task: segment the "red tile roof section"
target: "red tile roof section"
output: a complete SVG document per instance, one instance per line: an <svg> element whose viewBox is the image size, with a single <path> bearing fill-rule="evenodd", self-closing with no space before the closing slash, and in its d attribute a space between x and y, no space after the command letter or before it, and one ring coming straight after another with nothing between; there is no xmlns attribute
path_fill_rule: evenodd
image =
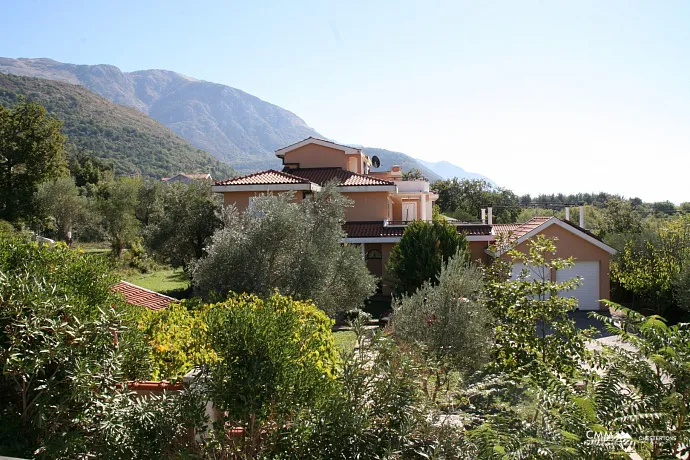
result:
<svg viewBox="0 0 690 460"><path fill-rule="evenodd" d="M493 224L494 234L506 234L512 232L511 237L515 238L519 238L545 223L547 221L553 217L534 217L527 222L520 224Z"/></svg>
<svg viewBox="0 0 690 460"><path fill-rule="evenodd" d="M389 181L369 175L358 174L339 168L301 168L297 169L290 169L289 172L291 175L298 176L312 182L322 186L331 181L336 181L339 186L395 186L394 182Z"/></svg>
<svg viewBox="0 0 690 460"><path fill-rule="evenodd" d="M182 173L181 175L191 179L201 180L204 179L211 179L211 175L208 173Z"/></svg>
<svg viewBox="0 0 690 460"><path fill-rule="evenodd" d="M172 303L178 302L177 299L164 295L124 281L121 281L111 288L113 291L123 294L123 295L127 304L144 307L154 310L160 310L167 307Z"/></svg>
<svg viewBox="0 0 690 460"><path fill-rule="evenodd" d="M366 238L389 237L401 237L406 227L401 225L399 226L384 226L383 222L362 221L360 222L348 222L343 226L348 238ZM456 227L459 232L464 233L469 236L487 235L491 235L491 226L482 224L457 224Z"/></svg>
<svg viewBox="0 0 690 460"><path fill-rule="evenodd" d="M294 175L274 170L267 170L245 176L237 177L221 181L216 181L215 185L272 185L295 184L308 184L310 181Z"/></svg>

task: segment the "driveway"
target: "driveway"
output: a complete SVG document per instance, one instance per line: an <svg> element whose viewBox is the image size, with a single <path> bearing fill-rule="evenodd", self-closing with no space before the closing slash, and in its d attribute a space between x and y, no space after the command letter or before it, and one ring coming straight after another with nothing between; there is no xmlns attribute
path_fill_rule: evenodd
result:
<svg viewBox="0 0 690 460"><path fill-rule="evenodd" d="M591 318L588 311L575 311L568 314L569 317L574 320L577 328L582 330L594 327L597 331L596 335L592 338L599 339L603 337L608 337L613 335L606 330L604 323L595 318ZM610 317L609 312L596 312L605 316ZM541 328L537 326L537 332L541 337ZM551 334L551 330L547 328L547 334Z"/></svg>

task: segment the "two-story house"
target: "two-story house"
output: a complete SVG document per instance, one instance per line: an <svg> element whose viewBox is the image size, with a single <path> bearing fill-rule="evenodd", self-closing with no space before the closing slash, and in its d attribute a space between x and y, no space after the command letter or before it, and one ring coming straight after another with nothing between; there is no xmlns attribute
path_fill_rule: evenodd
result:
<svg viewBox="0 0 690 460"><path fill-rule="evenodd" d="M335 181L341 193L351 199L354 205L345 210L345 243L360 245L363 259L372 273L381 278L387 278L385 268L392 248L400 239L407 224L415 220L431 220L433 203L439 197L430 188L428 181L402 181L402 168L393 165L389 171L372 171L372 160L359 149L312 137L275 151L284 166L282 171L268 170L249 175L216 182L212 190L223 195L225 205L233 204L241 211L248 209L254 197L290 191L295 192L295 199L300 200L312 193L316 193L328 182ZM489 247L498 233L510 232L518 237L517 244L522 244L525 238L541 232L549 234L554 233L568 243L561 257L568 257L573 250L576 256L585 256L579 267L587 267L587 278L597 277L597 282L591 281L589 291L580 291L584 302L581 308L594 309L599 307L597 300L609 296L608 268L609 256L613 250L581 227L555 218L536 220L523 224L496 226L492 225L490 208L487 221L476 223L454 223L458 231L465 234L473 260L483 262L493 257L503 255L490 252ZM391 294L390 288L384 283L383 294Z"/></svg>
<svg viewBox="0 0 690 460"><path fill-rule="evenodd" d="M225 205L233 204L240 210L248 209L253 198L260 195L294 191L296 199L300 200L311 193L317 192L328 182L335 180L341 193L353 201L353 206L345 209L347 242L360 245L365 260L371 272L380 277L385 276L385 266L392 247L400 238L407 222L418 220L431 220L433 203L439 197L430 190L429 183L425 181L402 181L402 170L398 165L385 172L372 172L372 160L359 149L316 138L310 138L276 151L284 166L282 171L270 170L217 182L213 188L215 192L223 193Z"/></svg>

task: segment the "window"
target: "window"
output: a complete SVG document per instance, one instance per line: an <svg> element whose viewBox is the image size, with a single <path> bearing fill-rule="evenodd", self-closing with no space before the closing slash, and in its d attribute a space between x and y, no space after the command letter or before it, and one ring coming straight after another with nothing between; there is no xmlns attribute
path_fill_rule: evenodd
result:
<svg viewBox="0 0 690 460"><path fill-rule="evenodd" d="M378 259L382 259L382 254L380 250L374 249L369 251L368 251L366 256L367 260Z"/></svg>
<svg viewBox="0 0 690 460"><path fill-rule="evenodd" d="M417 202L402 202L402 220L406 222L413 221L417 219Z"/></svg>

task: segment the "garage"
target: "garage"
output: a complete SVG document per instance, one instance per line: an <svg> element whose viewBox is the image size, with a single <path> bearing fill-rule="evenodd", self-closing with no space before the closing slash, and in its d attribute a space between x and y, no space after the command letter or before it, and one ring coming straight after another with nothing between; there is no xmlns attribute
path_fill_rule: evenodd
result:
<svg viewBox="0 0 690 460"><path fill-rule="evenodd" d="M558 270L556 274L556 281L563 282L579 276L583 283L573 291L565 291L562 295L568 297L575 297L578 301L578 309L583 310L599 310L600 288L599 284L600 276L600 266L599 261L577 261L570 269Z"/></svg>

